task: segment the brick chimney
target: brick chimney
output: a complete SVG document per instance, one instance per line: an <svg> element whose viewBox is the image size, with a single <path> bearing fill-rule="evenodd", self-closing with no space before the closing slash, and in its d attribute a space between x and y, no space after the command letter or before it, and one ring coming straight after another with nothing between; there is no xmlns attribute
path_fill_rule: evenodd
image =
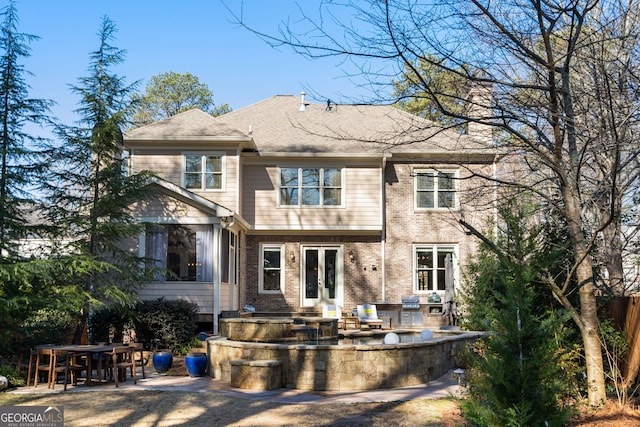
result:
<svg viewBox="0 0 640 427"><path fill-rule="evenodd" d="M492 116L491 102L493 89L491 84L486 83L472 82L466 98L467 106L467 113L470 120L468 123L468 134L478 141L490 143L492 140L492 127L487 123L490 123Z"/></svg>

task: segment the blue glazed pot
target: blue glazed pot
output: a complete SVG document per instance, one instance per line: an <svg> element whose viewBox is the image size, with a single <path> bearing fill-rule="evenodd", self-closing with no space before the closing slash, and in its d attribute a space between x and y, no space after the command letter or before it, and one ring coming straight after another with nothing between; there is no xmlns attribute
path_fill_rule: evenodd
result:
<svg viewBox="0 0 640 427"><path fill-rule="evenodd" d="M172 366L173 356L170 350L159 350L154 352L152 360L153 360L153 365L157 373L166 373Z"/></svg>
<svg viewBox="0 0 640 427"><path fill-rule="evenodd" d="M188 373L191 377L200 377L205 375L207 364L207 358L205 353L196 352L186 353L185 361L185 365Z"/></svg>

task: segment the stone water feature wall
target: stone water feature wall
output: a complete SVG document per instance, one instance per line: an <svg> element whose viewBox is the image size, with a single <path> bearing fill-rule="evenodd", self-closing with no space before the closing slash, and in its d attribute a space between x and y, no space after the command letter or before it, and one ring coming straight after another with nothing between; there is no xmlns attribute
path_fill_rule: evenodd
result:
<svg viewBox="0 0 640 427"><path fill-rule="evenodd" d="M479 332L452 332L430 340L414 343L375 345L311 345L279 344L233 341L223 337L214 337L207 340L210 373L216 378L231 382L231 362L236 360L253 361L279 361L281 372L281 386L306 390L334 390L341 391L391 388L424 384L441 376L450 370L460 367L462 363L461 358L470 346L484 334Z"/></svg>

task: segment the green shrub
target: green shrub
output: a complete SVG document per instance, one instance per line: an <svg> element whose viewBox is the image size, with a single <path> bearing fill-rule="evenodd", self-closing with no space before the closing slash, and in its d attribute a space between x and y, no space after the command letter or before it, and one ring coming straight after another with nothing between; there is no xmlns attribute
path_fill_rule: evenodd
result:
<svg viewBox="0 0 640 427"><path fill-rule="evenodd" d="M197 337L193 337L191 340L180 345L173 349L173 353L179 356L184 356L192 350L192 349L201 347L202 341Z"/></svg>
<svg viewBox="0 0 640 427"><path fill-rule="evenodd" d="M73 316L67 313L53 309L42 309L37 311L27 318L23 324L22 331L25 337L21 347L26 348L31 348L41 344L57 343L68 343L75 329L76 322Z"/></svg>
<svg viewBox="0 0 640 427"><path fill-rule="evenodd" d="M101 308L90 315L89 320L89 338L90 342L124 342L124 334L126 330L130 330L133 323L133 314L129 308L119 305L115 305Z"/></svg>
<svg viewBox="0 0 640 427"><path fill-rule="evenodd" d="M178 353L185 344L193 341L197 327L197 305L183 300L167 300L160 298L152 301L143 301L137 306L134 324L137 340L144 343L146 348L155 349L162 349L166 348Z"/></svg>
<svg viewBox="0 0 640 427"><path fill-rule="evenodd" d="M0 365L0 376L3 376L7 378L9 388L14 388L20 386L24 386L26 383L25 378L24 378L18 374L16 367L9 365Z"/></svg>

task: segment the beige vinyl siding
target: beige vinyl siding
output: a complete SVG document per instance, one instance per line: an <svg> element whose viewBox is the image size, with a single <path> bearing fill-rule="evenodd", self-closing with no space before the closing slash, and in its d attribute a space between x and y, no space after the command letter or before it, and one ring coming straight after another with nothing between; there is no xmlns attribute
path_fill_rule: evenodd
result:
<svg viewBox="0 0 640 427"><path fill-rule="evenodd" d="M193 191L193 192L233 211L237 210L239 159L234 150L215 150L217 149L204 150L200 148L184 149L180 151L173 150L155 149L136 150L132 158L132 167L135 172L143 170L150 170L157 174L160 178L183 187L182 177L183 163L183 152L191 151L195 152L204 153L208 151L225 153L224 176L224 191Z"/></svg>
<svg viewBox="0 0 640 427"><path fill-rule="evenodd" d="M213 283L179 282L155 282L153 283L148 283L138 290L138 296L143 300L154 300L162 297L168 300L185 300L189 302L194 303L198 306L198 312L201 314L213 314ZM238 309L237 304L233 305L230 302L230 286L227 284L221 284L220 289L220 310L224 311ZM236 289L233 291L237 293L237 285L233 285Z"/></svg>
<svg viewBox="0 0 640 427"><path fill-rule="evenodd" d="M179 221L184 223L196 220L202 223L210 223L211 215L186 203L180 201L167 195L160 193L154 198L132 205L132 215L143 220L155 220L168 223Z"/></svg>
<svg viewBox="0 0 640 427"><path fill-rule="evenodd" d="M342 165L344 169L343 194L343 205L339 207L306 207L278 206L278 167L274 165L245 164L243 183L243 217L258 230L280 229L297 230L307 230L311 229L322 230L381 230L382 217L381 210L381 171L378 165ZM305 164L300 167L341 167L334 164L318 163L313 165ZM298 167L298 164L287 164L286 167Z"/></svg>
<svg viewBox="0 0 640 427"><path fill-rule="evenodd" d="M238 310L238 294L239 290L237 284L231 285L226 283L222 283L220 287L220 311L229 311ZM231 294L233 290L233 299Z"/></svg>
<svg viewBox="0 0 640 427"><path fill-rule="evenodd" d="M131 166L134 172L138 172L144 170L150 170L163 179L181 186L182 155L174 149L141 149L139 150L134 150L134 154L131 157Z"/></svg>
<svg viewBox="0 0 640 427"><path fill-rule="evenodd" d="M204 314L208 314L213 312L213 283L179 282L159 282L157 283L150 283L138 290L138 296L143 300L154 300L163 297L168 300L185 300L189 302L197 304L199 313Z"/></svg>

